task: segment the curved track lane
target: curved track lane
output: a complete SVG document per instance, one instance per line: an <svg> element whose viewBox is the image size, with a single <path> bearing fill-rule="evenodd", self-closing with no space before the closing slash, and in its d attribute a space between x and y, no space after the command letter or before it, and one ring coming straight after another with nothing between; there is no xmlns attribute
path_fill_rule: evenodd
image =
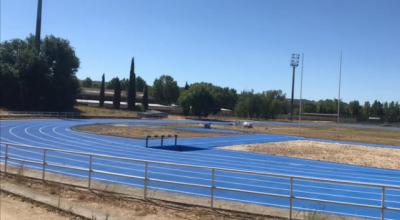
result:
<svg viewBox="0 0 400 220"><path fill-rule="evenodd" d="M253 153L218 150L214 147L221 146L290 140L298 140L303 138L280 135L252 134L244 134L237 136L179 139L179 144L184 146L187 151L172 151L156 148L160 141L150 141L150 148L144 148L144 140L99 135L74 131L72 127L82 125L100 123L122 123L134 126L141 124L152 126L162 123L199 123L194 121L114 120L15 120L1 121L0 128L1 133L0 141L25 144L48 148L79 151L140 159L189 164L194 165L266 172L281 174L323 178L381 184L400 185L400 171L372 168L292 158L258 154ZM294 196L358 203L381 206L381 194L380 189L365 187L295 180L294 185ZM288 195L290 187L288 179L275 178L224 172L218 171L215 176L216 186L221 187ZM162 165L150 165L149 170L149 178L210 185L210 173L203 170L185 169ZM358 208L301 201L294 200L294 207L305 210L317 210L329 213L339 213L353 216L379 218L381 211L365 208ZM93 169L139 176L144 176L143 164L96 158L93 162ZM254 203L277 207L289 207L289 200L258 196L234 192L216 191L217 198ZM83 156L67 155L62 153L50 152L47 161L61 163L73 166L88 167L88 159ZM150 183L150 188L201 196L209 196L209 190L190 187L178 186L156 183ZM142 187L142 181L104 175L94 174L94 179ZM12 148L9 153L15 157L41 160L42 155L39 151ZM386 194L386 206L400 208L400 191L388 190ZM88 177L85 172L74 171L58 168L53 168L48 171L81 177ZM386 212L386 219L400 219L400 213ZM173 140L166 140L166 144L173 144ZM4 154L4 146L0 152ZM40 167L30 166L39 169Z"/></svg>

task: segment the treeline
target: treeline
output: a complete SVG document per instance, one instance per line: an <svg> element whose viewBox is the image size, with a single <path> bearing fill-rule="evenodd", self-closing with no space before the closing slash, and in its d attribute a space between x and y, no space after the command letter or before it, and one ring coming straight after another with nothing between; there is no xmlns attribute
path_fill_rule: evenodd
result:
<svg viewBox="0 0 400 220"><path fill-rule="evenodd" d="M75 52L67 40L51 36L46 36L41 42L41 46L38 52L34 46L34 36L30 36L23 40L16 39L0 43L0 106L11 109L22 110L40 110L63 111L70 110L74 107L75 100L79 91L79 84L75 74L79 67L79 59L75 56Z"/></svg>

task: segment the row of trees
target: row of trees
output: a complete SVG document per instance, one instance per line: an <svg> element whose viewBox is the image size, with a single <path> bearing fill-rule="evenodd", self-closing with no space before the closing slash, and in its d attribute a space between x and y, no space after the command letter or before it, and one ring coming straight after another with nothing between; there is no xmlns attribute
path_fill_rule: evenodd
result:
<svg viewBox="0 0 400 220"><path fill-rule="evenodd" d="M0 106L11 109L24 110L40 110L63 111L70 110L74 107L75 100L79 91L79 83L76 77L76 73L80 63L73 49L67 40L51 36L46 36L41 42L39 51L35 47L35 39L32 35L23 40L16 39L0 43Z"/></svg>

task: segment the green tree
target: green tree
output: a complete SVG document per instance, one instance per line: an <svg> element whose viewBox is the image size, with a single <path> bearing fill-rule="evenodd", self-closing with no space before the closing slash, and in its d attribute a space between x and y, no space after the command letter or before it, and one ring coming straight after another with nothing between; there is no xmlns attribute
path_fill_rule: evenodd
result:
<svg viewBox="0 0 400 220"><path fill-rule="evenodd" d="M102 107L103 107L105 99L105 74L103 74L102 77L101 85L100 89L99 100L99 106Z"/></svg>
<svg viewBox="0 0 400 220"><path fill-rule="evenodd" d="M83 79L82 86L85 87L89 88L93 87L93 82L91 78L90 77L86 77L84 81Z"/></svg>
<svg viewBox="0 0 400 220"><path fill-rule="evenodd" d="M121 96L121 86L120 81L118 77L116 77L114 81L115 82L114 89L113 103L113 107L116 109L119 109L120 108Z"/></svg>
<svg viewBox="0 0 400 220"><path fill-rule="evenodd" d="M3 85L1 89L2 97L2 105L12 108L28 110L42 110L65 111L72 109L79 90L79 82L76 77L76 73L79 67L79 60L76 56L74 51L67 40L51 36L46 36L41 44L41 52L37 53L35 49L35 39L32 35L24 40L18 39L4 42L0 44L0 80Z"/></svg>
<svg viewBox="0 0 400 220"><path fill-rule="evenodd" d="M360 119L362 115L362 108L358 101L354 100L356 101L353 101L349 102L349 112L351 117L358 119Z"/></svg>
<svg viewBox="0 0 400 220"><path fill-rule="evenodd" d="M149 103L148 96L148 86L146 85L145 84L144 88L142 100L142 105L145 110L148 110Z"/></svg>
<svg viewBox="0 0 400 220"><path fill-rule="evenodd" d="M136 101L136 79L135 70L134 57L132 57L131 63L130 76L129 80L128 97L128 109L130 110L134 110Z"/></svg>
<svg viewBox="0 0 400 220"><path fill-rule="evenodd" d="M184 90L189 90L190 87L186 81L185 85Z"/></svg>
<svg viewBox="0 0 400 220"><path fill-rule="evenodd" d="M214 112L217 107L216 102L214 98L207 87L203 84L197 84L191 86L189 90L183 92L179 98L179 103L182 108L185 115L192 114L198 116L208 116L209 114Z"/></svg>
<svg viewBox="0 0 400 220"><path fill-rule="evenodd" d="M136 91L139 91L144 92L144 87L145 89L146 84L145 80L139 76L137 77L136 78Z"/></svg>
<svg viewBox="0 0 400 220"><path fill-rule="evenodd" d="M177 100L179 96L179 88L176 81L170 76L168 75L162 75L162 76L154 81L153 86L152 93L153 96L156 101L162 104L168 104L176 103Z"/></svg>

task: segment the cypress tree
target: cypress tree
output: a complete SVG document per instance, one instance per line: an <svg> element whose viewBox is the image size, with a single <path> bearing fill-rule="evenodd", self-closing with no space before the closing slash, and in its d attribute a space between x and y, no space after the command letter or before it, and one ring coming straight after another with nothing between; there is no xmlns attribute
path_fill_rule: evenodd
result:
<svg viewBox="0 0 400 220"><path fill-rule="evenodd" d="M102 75L102 80L101 85L99 97L99 106L102 107L103 107L105 98L105 74Z"/></svg>
<svg viewBox="0 0 400 220"><path fill-rule="evenodd" d="M185 90L189 90L190 87L189 86L187 82L186 83L184 89Z"/></svg>
<svg viewBox="0 0 400 220"><path fill-rule="evenodd" d="M121 84L119 78L117 77L115 81L114 95L113 98L113 106L115 109L119 109L120 108L121 96Z"/></svg>
<svg viewBox="0 0 400 220"><path fill-rule="evenodd" d="M149 101L148 100L148 86L146 85L145 84L144 88L142 100L142 105L145 110L148 110Z"/></svg>
<svg viewBox="0 0 400 220"><path fill-rule="evenodd" d="M134 110L135 106L136 98L136 79L134 67L134 57L133 57L131 62L130 75L129 81L128 96L128 109L130 110Z"/></svg>

